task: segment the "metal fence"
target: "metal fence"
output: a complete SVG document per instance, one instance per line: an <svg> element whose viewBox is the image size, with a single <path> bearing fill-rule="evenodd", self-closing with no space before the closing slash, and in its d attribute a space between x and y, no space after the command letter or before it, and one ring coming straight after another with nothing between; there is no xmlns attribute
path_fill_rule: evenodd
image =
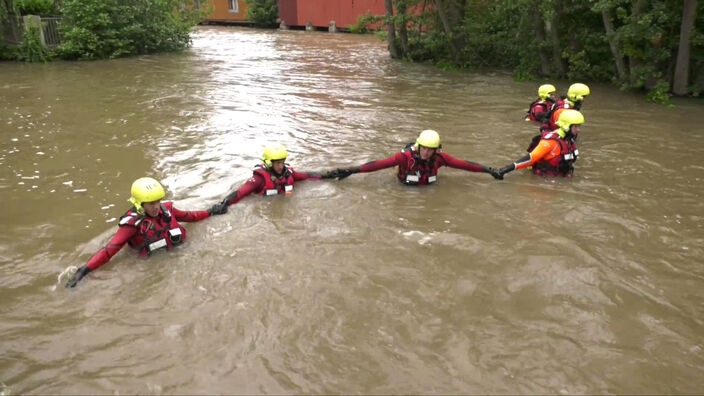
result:
<svg viewBox="0 0 704 396"><path fill-rule="evenodd" d="M41 18L44 41L47 46L57 46L62 43L59 28L62 18L60 17L43 17Z"/></svg>
<svg viewBox="0 0 704 396"><path fill-rule="evenodd" d="M21 43L23 39L24 25L22 16L11 15L7 20L0 25L0 44L4 43L13 45L17 45ZM62 17L41 17L41 21L42 31L41 35L46 46L53 47L60 45L62 41L59 29Z"/></svg>

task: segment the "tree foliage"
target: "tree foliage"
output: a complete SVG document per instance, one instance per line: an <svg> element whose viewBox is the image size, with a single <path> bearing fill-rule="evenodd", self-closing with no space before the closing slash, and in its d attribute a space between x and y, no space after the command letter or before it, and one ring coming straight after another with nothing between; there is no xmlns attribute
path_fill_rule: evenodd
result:
<svg viewBox="0 0 704 396"><path fill-rule="evenodd" d="M35 26L31 26L24 30L22 43L14 49L14 56L16 60L28 62L47 62L51 60L52 55L48 49L41 41L39 28Z"/></svg>
<svg viewBox="0 0 704 396"><path fill-rule="evenodd" d="M130 55L182 50L190 44L189 32L202 18L204 11L197 8L193 0L65 0L62 4L63 19L61 29L64 42L59 49L59 55L66 59L94 59L115 58Z"/></svg>
<svg viewBox="0 0 704 396"><path fill-rule="evenodd" d="M15 6L21 15L56 15L58 12L54 0L15 0Z"/></svg>
<svg viewBox="0 0 704 396"><path fill-rule="evenodd" d="M248 6L247 9L247 19L252 22L258 27L277 27L278 11L276 0L244 0Z"/></svg>
<svg viewBox="0 0 704 396"><path fill-rule="evenodd" d="M638 88L657 91L650 95L656 100L667 98L675 76L675 63L680 45L680 32L683 21L683 0L390 0L392 12L384 16L366 16L358 25L384 19L385 23L376 25L380 29L394 28L394 33L406 30L408 35L394 34L388 48L394 56L414 61L432 61L444 67L476 68L491 67L513 70L517 79L546 77L588 81L609 81L625 89ZM695 23L688 44L691 51L684 52L688 90L696 96L704 89L704 1L686 0L695 3L694 15L686 10Z"/></svg>
<svg viewBox="0 0 704 396"><path fill-rule="evenodd" d="M3 39L3 29L4 25L10 21L10 15L15 13L15 6L13 0L0 0L0 40ZM0 56L0 59L4 59L4 58Z"/></svg>

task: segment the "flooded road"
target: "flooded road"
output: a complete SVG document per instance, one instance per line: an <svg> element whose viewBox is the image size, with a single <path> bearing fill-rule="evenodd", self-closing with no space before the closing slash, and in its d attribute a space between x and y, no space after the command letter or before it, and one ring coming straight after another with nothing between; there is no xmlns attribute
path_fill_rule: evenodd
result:
<svg viewBox="0 0 704 396"><path fill-rule="evenodd" d="M185 225L190 235L185 247L141 261L128 247L72 289L54 288L57 274L69 265L83 265L115 233L118 218L128 209L129 188L133 180L146 175L161 180L178 209L206 209L246 181L268 142L282 142L289 152L288 162L299 171L318 171L387 158L428 127L439 131L446 153L490 166L503 166L523 156L535 129L521 120L540 83L514 82L509 74L443 71L431 66L390 61L384 43L371 36L216 27L198 28L188 52L95 62L36 64L0 63L0 198L2 202L0 250L0 393L214 394L219 393L453 393L701 393L704 388L704 167L702 163L704 113L701 102L677 101L674 109L644 103L642 97L594 83L583 108L586 120L580 135L580 155L573 180L546 180L518 170L499 182L487 175L442 168L437 185L412 189L398 184L393 170L354 175L342 181L303 181L289 197L250 196L230 208L228 214ZM559 92L565 92L570 82L556 81Z"/></svg>

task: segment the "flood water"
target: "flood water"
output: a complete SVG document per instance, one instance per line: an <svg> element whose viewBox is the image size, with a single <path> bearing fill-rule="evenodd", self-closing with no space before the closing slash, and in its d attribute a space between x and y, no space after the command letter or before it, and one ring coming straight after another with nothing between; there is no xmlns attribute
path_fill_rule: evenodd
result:
<svg viewBox="0 0 704 396"><path fill-rule="evenodd" d="M268 142L282 142L296 171L318 171L387 158L428 127L440 132L445 153L490 166L503 166L521 157L536 129L521 120L540 82L514 82L509 73L443 71L429 65L402 63L389 59L385 44L372 36L202 26L194 34L192 48L183 53L94 62L35 64L0 63L0 225L0 393L162 394L269 393L441 394L492 393L702 393L704 389L704 164L704 108L701 101L675 101L675 109L644 103L643 98L606 85L590 84L574 179L552 181L518 170L499 182L487 175L443 168L435 186L409 189L396 181L393 169L352 176L342 181L304 181L287 197L248 196L223 215L187 225L189 239L184 246L142 261L128 247L72 289L54 288L58 273L70 265L81 266L110 239L127 208L131 181L146 175L161 180L178 209L204 210L246 181ZM562 93L571 82L555 81Z"/></svg>

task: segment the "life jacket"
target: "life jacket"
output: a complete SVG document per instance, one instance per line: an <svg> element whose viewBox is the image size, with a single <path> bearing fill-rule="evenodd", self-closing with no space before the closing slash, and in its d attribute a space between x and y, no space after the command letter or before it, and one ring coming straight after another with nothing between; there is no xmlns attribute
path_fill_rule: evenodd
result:
<svg viewBox="0 0 704 396"><path fill-rule="evenodd" d="M551 109L555 102L551 100L543 100L539 98L531 103L525 117L526 121L530 121L543 122L546 115Z"/></svg>
<svg viewBox="0 0 704 396"><path fill-rule="evenodd" d="M541 130L541 132L533 137L526 151L530 153L531 152L537 147L541 140L545 138L548 135L552 134L553 132L552 130L548 131L545 131Z"/></svg>
<svg viewBox="0 0 704 396"><path fill-rule="evenodd" d="M400 166L399 168L398 179L405 184L410 185L424 185L434 183L437 179L437 172L441 164L436 160L435 156L426 162L422 160L418 151L416 150L414 142L407 144L401 151L406 158L408 165L405 170L404 174ZM439 151L440 153L440 148L436 149L436 156Z"/></svg>
<svg viewBox="0 0 704 396"><path fill-rule="evenodd" d="M120 219L119 226L129 226L137 228L137 234L127 242L132 247L138 250L139 254L143 256L148 256L155 251L165 248L170 249L177 245L181 244L186 238L186 230L180 226L175 217L171 215L172 202L165 202L161 204L161 212L155 218L138 214L134 207L127 211Z"/></svg>
<svg viewBox="0 0 704 396"><path fill-rule="evenodd" d="M291 193L294 187L293 169L287 164L285 164L285 168L282 176L278 177L268 170L264 164L258 164L254 169L254 173L263 177L265 181L265 186L259 194L270 196L269 195L285 194L287 195Z"/></svg>
<svg viewBox="0 0 704 396"><path fill-rule="evenodd" d="M560 154L548 160L542 160L533 164L532 170L534 174L553 177L558 176L571 177L574 171L573 164L577 160L579 153L573 138L561 138L557 132L552 132L543 135L541 139L548 140L554 140L560 145Z"/></svg>
<svg viewBox="0 0 704 396"><path fill-rule="evenodd" d="M540 128L541 132L550 132L558 128L557 127L556 123L559 118L560 113L566 109L570 109L581 110L581 101L572 103L574 102L569 101L566 97L562 97L558 99L544 116L543 123Z"/></svg>

